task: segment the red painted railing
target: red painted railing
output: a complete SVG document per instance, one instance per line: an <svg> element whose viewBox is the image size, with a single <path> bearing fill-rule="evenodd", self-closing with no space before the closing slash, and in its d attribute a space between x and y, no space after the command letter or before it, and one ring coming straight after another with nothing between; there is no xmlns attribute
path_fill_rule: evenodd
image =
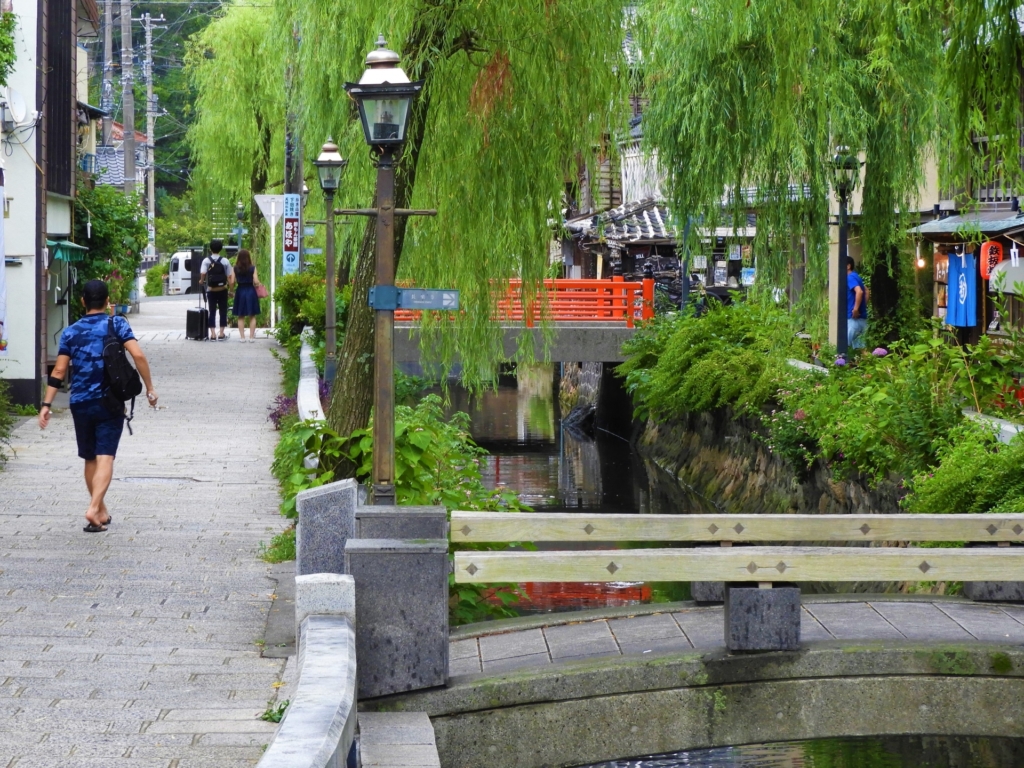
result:
<svg viewBox="0 0 1024 768"><path fill-rule="evenodd" d="M623 323L632 329L637 319L648 319L654 317L654 279L646 279L641 282L625 282L620 276L609 280L594 280L572 279L546 280L531 301L524 302L522 282L518 279L509 281L508 293L498 299L496 320L500 322L522 323L531 328L545 316L555 322L610 322ZM399 309L395 313L395 322L407 322L419 320L420 311Z"/></svg>

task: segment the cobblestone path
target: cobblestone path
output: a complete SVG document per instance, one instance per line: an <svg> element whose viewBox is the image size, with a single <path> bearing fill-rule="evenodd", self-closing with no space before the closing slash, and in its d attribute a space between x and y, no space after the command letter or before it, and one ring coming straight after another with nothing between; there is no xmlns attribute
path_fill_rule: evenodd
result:
<svg viewBox="0 0 1024 768"><path fill-rule="evenodd" d="M129 318L152 365L161 408L156 412L137 402L134 437L124 433L107 502L114 520L106 534L83 533L87 500L69 412L58 409L45 433L30 419L17 428L13 442L18 454L0 474L0 768L115 766L119 768L230 768L255 765L276 726L257 719L275 695L285 660L260 658L260 646L274 587L257 549L285 524L277 512L277 488L268 471L276 436L265 415L279 388L279 368L266 339L242 345L237 340L201 343L178 339L191 299L144 302L142 314Z"/></svg>

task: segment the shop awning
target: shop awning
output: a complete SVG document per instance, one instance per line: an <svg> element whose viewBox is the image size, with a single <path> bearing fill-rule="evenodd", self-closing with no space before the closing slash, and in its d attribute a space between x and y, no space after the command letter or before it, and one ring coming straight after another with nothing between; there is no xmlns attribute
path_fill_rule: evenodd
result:
<svg viewBox="0 0 1024 768"><path fill-rule="evenodd" d="M982 235L989 237L1010 234L1024 231L1024 216L1016 212L1003 210L1004 211L983 211L961 215L956 215L924 223L909 230L910 234L919 234L930 240L942 242L961 242L966 238L970 238L971 234L980 231Z"/></svg>
<svg viewBox="0 0 1024 768"><path fill-rule="evenodd" d="M81 261L85 258L85 254L89 249L85 247L66 240L55 241L47 240L46 243L51 252L51 258L54 260L63 260L69 262L76 262Z"/></svg>

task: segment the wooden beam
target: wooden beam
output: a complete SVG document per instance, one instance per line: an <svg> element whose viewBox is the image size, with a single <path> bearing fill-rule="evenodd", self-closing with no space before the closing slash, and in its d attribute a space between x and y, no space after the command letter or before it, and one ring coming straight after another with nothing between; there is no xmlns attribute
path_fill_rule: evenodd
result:
<svg viewBox="0 0 1024 768"><path fill-rule="evenodd" d="M708 548L519 552L464 551L455 553L455 581L460 583L533 582L572 582L713 581L736 582L857 581L1024 581L1024 548L972 548L759 547L729 548Z"/></svg>
<svg viewBox="0 0 1024 768"><path fill-rule="evenodd" d="M727 541L740 542L913 541L966 541L977 542L1024 541L1024 514L995 515L983 514L927 515L923 514L869 515L639 515L548 513L499 513L454 511L451 517L451 539L453 543L533 541L558 542L692 541L711 542Z"/></svg>

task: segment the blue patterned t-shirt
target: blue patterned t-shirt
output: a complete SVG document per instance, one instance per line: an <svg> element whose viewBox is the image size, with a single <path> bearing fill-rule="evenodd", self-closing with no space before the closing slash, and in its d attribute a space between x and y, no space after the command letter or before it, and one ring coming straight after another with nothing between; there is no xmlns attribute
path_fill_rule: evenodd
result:
<svg viewBox="0 0 1024 768"><path fill-rule="evenodd" d="M103 342L106 336L108 316L105 312L91 315L87 315L63 331L58 354L70 356L72 368L71 391L70 400L71 404L103 398L107 392L104 379ZM114 319L114 330L122 342L134 339L134 335L126 319L117 315Z"/></svg>

